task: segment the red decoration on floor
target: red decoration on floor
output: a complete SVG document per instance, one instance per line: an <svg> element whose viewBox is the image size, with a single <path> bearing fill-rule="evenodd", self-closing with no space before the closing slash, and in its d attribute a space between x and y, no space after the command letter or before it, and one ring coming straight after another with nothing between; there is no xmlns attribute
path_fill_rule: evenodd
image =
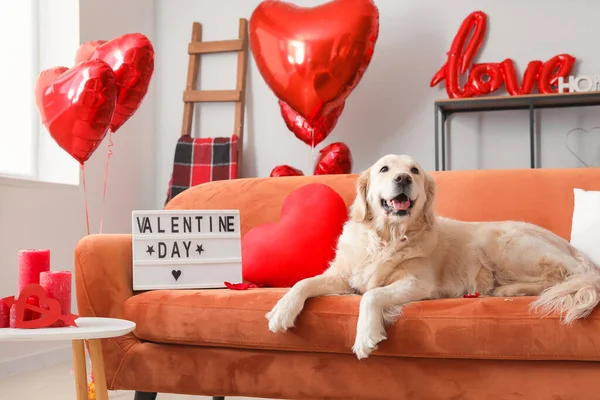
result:
<svg viewBox="0 0 600 400"><path fill-rule="evenodd" d="M250 230L242 239L242 259L244 280L271 287L290 287L300 280L320 274L328 267L330 261L334 258L337 240L348 217L347 207L340 195L327 185L316 183L302 186L287 196L282 207L279 222L260 225Z"/></svg>
<svg viewBox="0 0 600 400"><path fill-rule="evenodd" d="M270 177L274 177L295 176L302 176L304 175L302 171L288 165L281 165L274 167L270 174Z"/></svg>
<svg viewBox="0 0 600 400"><path fill-rule="evenodd" d="M259 288L260 286L253 283L236 283L224 282L225 286L231 290L247 290L251 288Z"/></svg>
<svg viewBox="0 0 600 400"><path fill-rule="evenodd" d="M315 167L314 175L341 174L349 174L352 170L353 161L351 152L348 146L341 142L334 142L320 150L317 163Z"/></svg>
<svg viewBox="0 0 600 400"><path fill-rule="evenodd" d="M21 292L28 284L40 284L40 275L42 272L46 272L50 270L50 250L46 249L26 249L18 252L18 291Z"/></svg>
<svg viewBox="0 0 600 400"><path fill-rule="evenodd" d="M475 294L467 294L463 295L463 298L476 298L480 297L480 293L478 292L473 293Z"/></svg>
<svg viewBox="0 0 600 400"><path fill-rule="evenodd" d="M71 299L72 275L70 271L55 271L51 272L49 271L40 273L40 284L45 291L48 298L56 300L59 302L61 308L60 310L62 315L67 315L71 313ZM64 322L60 320L50 326L55 327L65 326Z"/></svg>
<svg viewBox="0 0 600 400"><path fill-rule="evenodd" d="M56 300L48 297L42 286L38 284L32 284L25 287L20 293L18 300L13 296L1 299L3 303L11 308L11 315L14 311L14 327L22 329L46 328L51 326L58 321L63 321L66 325L73 326L77 326L75 322L78 316L70 313L65 315L61 314L61 304ZM39 317L31 320L26 320L26 311L41 315ZM32 298L37 299L32 301Z"/></svg>

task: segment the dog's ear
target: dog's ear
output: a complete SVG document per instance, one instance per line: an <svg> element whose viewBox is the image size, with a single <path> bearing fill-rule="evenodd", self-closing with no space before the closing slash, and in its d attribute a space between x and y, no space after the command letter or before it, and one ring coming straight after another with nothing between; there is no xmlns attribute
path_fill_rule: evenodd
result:
<svg viewBox="0 0 600 400"><path fill-rule="evenodd" d="M352 220L359 223L365 221L369 212L368 208L367 195L369 186L370 174L370 168L360 174L357 180L356 187L356 197L353 203L350 208L350 216Z"/></svg>
<svg viewBox="0 0 600 400"><path fill-rule="evenodd" d="M435 200L437 193L437 184L433 178L429 173L425 173L425 185L424 185L426 197L426 201L423 210L429 223L432 223L435 218L434 206Z"/></svg>

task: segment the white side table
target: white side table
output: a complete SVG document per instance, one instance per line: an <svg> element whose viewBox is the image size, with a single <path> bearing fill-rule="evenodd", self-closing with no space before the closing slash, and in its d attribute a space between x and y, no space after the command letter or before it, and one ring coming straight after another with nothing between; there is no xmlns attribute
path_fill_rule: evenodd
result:
<svg viewBox="0 0 600 400"><path fill-rule="evenodd" d="M135 323L127 320L106 318L93 318L81 317L76 320L77 327L46 328L38 329L16 329L4 328L0 329L0 341L53 341L72 340L74 370L76 385L77 400L88 400L84 340L89 342L89 352L92 364L92 371L94 376L96 395L97 400L108 400L108 394L101 343L100 339L111 338L125 335L133 331L137 327Z"/></svg>

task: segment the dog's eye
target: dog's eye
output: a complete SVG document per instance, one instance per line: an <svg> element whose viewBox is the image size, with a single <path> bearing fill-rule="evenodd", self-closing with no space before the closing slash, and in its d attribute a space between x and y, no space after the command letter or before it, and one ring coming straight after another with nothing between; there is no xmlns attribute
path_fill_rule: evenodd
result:
<svg viewBox="0 0 600 400"><path fill-rule="evenodd" d="M380 170L379 172L382 173L384 173L388 171L390 169L386 166L383 166Z"/></svg>
<svg viewBox="0 0 600 400"><path fill-rule="evenodd" d="M419 174L419 170L415 167L412 167L411 169L411 173L415 174Z"/></svg>

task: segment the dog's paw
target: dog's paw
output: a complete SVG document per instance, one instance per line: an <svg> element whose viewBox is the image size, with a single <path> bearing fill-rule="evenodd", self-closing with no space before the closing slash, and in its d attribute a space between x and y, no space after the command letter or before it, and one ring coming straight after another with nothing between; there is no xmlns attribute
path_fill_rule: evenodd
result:
<svg viewBox="0 0 600 400"><path fill-rule="evenodd" d="M284 299L281 299L272 310L265 315L265 316L268 321L269 330L275 333L278 332L285 332L289 328L294 327L294 323L297 316L300 312L301 308L296 307Z"/></svg>
<svg viewBox="0 0 600 400"><path fill-rule="evenodd" d="M358 328L356 338L352 349L354 354L356 355L359 360L362 359L367 358L372 352L378 348L377 344L386 339L385 331L380 329L364 329Z"/></svg>

